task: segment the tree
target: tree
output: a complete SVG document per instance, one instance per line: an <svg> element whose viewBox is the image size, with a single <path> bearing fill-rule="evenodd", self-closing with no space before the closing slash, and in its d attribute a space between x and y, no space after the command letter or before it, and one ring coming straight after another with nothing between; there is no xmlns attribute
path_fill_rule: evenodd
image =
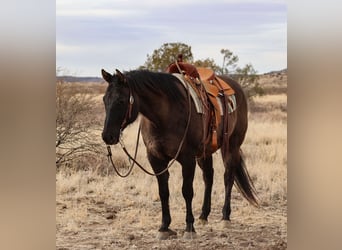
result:
<svg viewBox="0 0 342 250"><path fill-rule="evenodd" d="M183 54L183 60L188 62L191 63L193 62L193 56L191 51L191 47L183 43L164 43L160 48L153 51L152 55L147 54L147 60L144 65L139 68L142 69L147 69L151 71L153 71L164 72L165 70L168 66L170 64L176 60L179 54Z"/></svg>
<svg viewBox="0 0 342 250"><path fill-rule="evenodd" d="M248 98L251 98L252 96L264 94L264 90L260 87L258 80L259 80L259 75L258 77L257 72L252 65L253 64L247 64L242 68L237 68L234 75L232 75L232 78L239 82L243 88Z"/></svg>
<svg viewBox="0 0 342 250"><path fill-rule="evenodd" d="M221 49L220 53L223 54L223 60L221 70L220 74L221 72L222 76L224 74L229 74L233 72L237 66L237 63L239 59L237 55L235 55L228 49Z"/></svg>
<svg viewBox="0 0 342 250"><path fill-rule="evenodd" d="M228 49L221 49L221 53L223 56L223 60L221 70L220 69L221 74L226 74L228 75L241 84L248 98L249 98L255 95L259 95L263 94L263 89L259 85L258 81L259 77L256 70L254 68L250 63L241 68L237 64L239 60L238 56L233 54L233 52Z"/></svg>
<svg viewBox="0 0 342 250"><path fill-rule="evenodd" d="M243 67L238 66L239 57L228 49L221 49L220 52L223 56L221 67L217 65L213 59L209 58L193 61L193 55L191 51L191 46L181 43L165 43L160 48L153 51L152 55L147 55L147 60L144 65L139 68L142 69L147 69L153 71L165 71L168 65L176 60L179 54L183 54L183 61L186 62L191 63L198 67L209 67L217 74L228 75L240 83L244 89L248 97L263 94L263 90L259 85L257 72L251 64L247 64Z"/></svg>
<svg viewBox="0 0 342 250"><path fill-rule="evenodd" d="M221 72L221 68L217 65L213 59L207 58L208 59L200 60L196 60L193 64L197 67L205 67L210 68L216 73L220 74Z"/></svg>

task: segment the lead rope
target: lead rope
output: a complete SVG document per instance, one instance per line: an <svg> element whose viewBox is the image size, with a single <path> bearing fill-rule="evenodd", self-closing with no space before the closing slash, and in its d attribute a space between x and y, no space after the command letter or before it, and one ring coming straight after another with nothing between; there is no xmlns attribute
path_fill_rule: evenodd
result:
<svg viewBox="0 0 342 250"><path fill-rule="evenodd" d="M123 150L132 162L131 166L126 174L120 174L112 159L112 154L111 150L110 145L107 145L108 156L107 154L108 159L111 163L115 171L118 175L119 176L123 178L127 177L131 172L133 168L134 164L135 164L143 171L147 174L153 176L157 176L162 174L169 170L169 169L174 163L178 157L185 140L189 128L191 117L191 98L190 93L189 86L185 78L184 74L181 70L179 66L177 61L176 60L176 65L179 71L182 75L186 83L186 87L188 100L188 104L189 110L187 123L184 134L181 141L177 151L176 154L168 165L165 169L157 173L154 173L150 172L143 167L140 163L136 161L136 159L138 148L140 133L141 129L141 125L139 125L136 146L135 150L134 159L127 150L122 139L121 134L120 135L120 139L119 141L121 146Z"/></svg>
<svg viewBox="0 0 342 250"><path fill-rule="evenodd" d="M137 139L134 156L134 159L130 167L129 168L128 172L125 174L121 174L118 170L118 169L115 165L112 158L112 154L110 145L107 145L107 149L108 153L107 155L108 161L110 161L114 169L114 170L118 175L119 176L123 178L127 177L132 171L133 167L135 163L136 156L137 156L139 140L140 136L140 125L138 131ZM120 134L120 143L123 148L125 148L123 144L123 142ZM129 159L131 160L132 158L129 154Z"/></svg>

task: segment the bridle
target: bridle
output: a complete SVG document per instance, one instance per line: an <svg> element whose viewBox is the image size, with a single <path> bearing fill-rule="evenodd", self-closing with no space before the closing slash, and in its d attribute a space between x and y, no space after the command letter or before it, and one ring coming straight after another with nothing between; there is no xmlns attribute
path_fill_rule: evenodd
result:
<svg viewBox="0 0 342 250"><path fill-rule="evenodd" d="M135 100L132 93L131 87L129 85L129 101L125 116L123 121L121 125L120 132L121 135L123 129L124 129L131 117L132 113L133 105Z"/></svg>
<svg viewBox="0 0 342 250"><path fill-rule="evenodd" d="M113 167L114 170L120 177L124 178L128 176L132 171L135 164L143 171L147 174L153 176L157 176L162 174L169 170L169 169L174 163L178 157L185 140L189 128L191 117L191 98L189 89L189 85L185 77L176 60L176 63L179 71L183 77L184 81L186 84L186 89L189 109L187 122L185 130L181 141L175 155L169 163L167 167L161 171L156 173L153 173L147 170L138 162L136 160L141 129L141 125L139 125L136 142L134 157L133 158L127 150L122 139L122 134L123 130L127 124L131 117L132 113L133 105L135 100L134 99L132 90L127 81L129 88L129 101L125 117L121 125L119 140L121 146L123 150L128 157L132 162L126 174L121 174L113 161L111 149L110 145L107 145L107 149L108 153L107 155L108 159Z"/></svg>

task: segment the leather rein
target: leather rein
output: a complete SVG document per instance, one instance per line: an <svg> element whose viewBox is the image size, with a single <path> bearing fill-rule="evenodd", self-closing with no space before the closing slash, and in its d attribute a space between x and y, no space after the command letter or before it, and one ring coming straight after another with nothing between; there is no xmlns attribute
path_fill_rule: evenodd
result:
<svg viewBox="0 0 342 250"><path fill-rule="evenodd" d="M126 148L122 139L122 135L123 129L126 125L131 117L132 110L134 102L134 99L131 88L129 88L129 104L127 108L126 114L121 126L120 136L119 141L122 149L128 157L131 162L131 164L126 174L122 174L120 173L112 158L112 154L110 145L107 145L107 149L108 153L107 156L117 175L123 178L129 176L132 171L135 164L144 172L149 175L153 176L157 176L162 174L169 170L169 169L174 163L178 157L185 140L189 128L191 117L191 98L190 94L189 85L185 77L176 60L177 67L183 78L186 83L186 89L189 109L187 122L185 130L181 141L175 155L169 163L167 167L161 171L156 173L153 173L147 170L136 160L138 149L140 135L141 129L141 124L138 130L136 143L134 157L128 152Z"/></svg>

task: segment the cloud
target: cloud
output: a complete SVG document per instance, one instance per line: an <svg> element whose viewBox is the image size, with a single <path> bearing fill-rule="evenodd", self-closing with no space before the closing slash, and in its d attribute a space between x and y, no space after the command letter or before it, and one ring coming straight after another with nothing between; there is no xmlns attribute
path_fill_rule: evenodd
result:
<svg viewBox="0 0 342 250"><path fill-rule="evenodd" d="M282 1L221 1L217 0L207 1L157 1L153 0L141 1L110 1L104 0L90 1L78 0L72 1L57 0L56 36L57 40L57 65L79 68L89 72L85 75L94 74L98 75L98 65L117 65L121 70L133 69L143 64L146 60L146 56L166 42L183 42L191 46L195 59L213 58L217 62L221 61L220 49L227 48L231 50L240 57L241 63L249 60L259 72L263 72L268 64L278 68L286 67L286 4Z"/></svg>

